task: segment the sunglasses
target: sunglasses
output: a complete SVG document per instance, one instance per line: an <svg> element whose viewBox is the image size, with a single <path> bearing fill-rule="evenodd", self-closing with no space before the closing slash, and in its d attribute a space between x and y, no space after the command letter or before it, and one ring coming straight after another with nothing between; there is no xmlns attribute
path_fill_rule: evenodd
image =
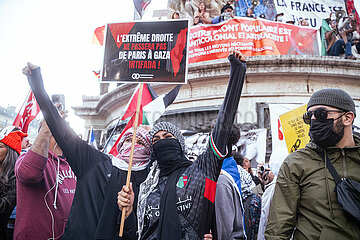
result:
<svg viewBox="0 0 360 240"><path fill-rule="evenodd" d="M309 111L303 114L303 120L306 124L310 124L312 116L314 115L316 119L320 120L324 120L328 118L328 112L335 112L342 113L345 111L339 110L328 110L324 108L318 108L318 109L311 111Z"/></svg>

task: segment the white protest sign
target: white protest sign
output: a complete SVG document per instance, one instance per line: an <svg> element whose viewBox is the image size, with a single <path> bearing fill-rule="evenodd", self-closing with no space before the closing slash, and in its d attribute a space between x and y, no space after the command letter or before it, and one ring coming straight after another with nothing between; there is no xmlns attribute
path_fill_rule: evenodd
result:
<svg viewBox="0 0 360 240"><path fill-rule="evenodd" d="M251 161L251 166L252 168L256 168L257 164L260 163L265 163L266 147L266 137L267 133L266 129L254 129L244 132L246 131L241 131L241 135L240 139L237 144L238 147L243 145L244 149L240 149L241 154L245 157Z"/></svg>
<svg viewBox="0 0 360 240"><path fill-rule="evenodd" d="M331 12L334 12L338 10L342 10L346 11L346 8L344 0L274 0L275 7L278 14L283 12L284 16L284 21L293 21L296 23L303 19L307 19L310 27L320 28L322 23L322 19L329 18Z"/></svg>

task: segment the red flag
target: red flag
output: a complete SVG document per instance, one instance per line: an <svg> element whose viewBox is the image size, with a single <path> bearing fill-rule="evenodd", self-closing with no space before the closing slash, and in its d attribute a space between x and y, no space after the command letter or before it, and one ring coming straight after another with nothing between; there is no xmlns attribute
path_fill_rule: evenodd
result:
<svg viewBox="0 0 360 240"><path fill-rule="evenodd" d="M16 126L20 128L22 132L27 133L29 124L37 115L40 111L40 108L37 103L32 91L30 91L26 99L14 121L13 126Z"/></svg>
<svg viewBox="0 0 360 240"><path fill-rule="evenodd" d="M129 129L134 126L135 119L136 113L135 111L134 113L129 121L125 127L116 141L109 152L109 154L113 154L111 155L116 156L118 155L117 146L121 138L125 132ZM139 118L138 122L138 126L142 124L143 120L143 110L141 106L140 107Z"/></svg>
<svg viewBox="0 0 360 240"><path fill-rule="evenodd" d="M92 41L93 44L101 45L101 46L103 45L104 37L105 26L100 26L102 27L99 27L95 29Z"/></svg>

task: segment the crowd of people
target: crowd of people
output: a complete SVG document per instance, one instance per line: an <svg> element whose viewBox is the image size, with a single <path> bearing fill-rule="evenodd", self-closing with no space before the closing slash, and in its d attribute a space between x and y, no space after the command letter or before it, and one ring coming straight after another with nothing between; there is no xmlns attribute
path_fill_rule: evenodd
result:
<svg viewBox="0 0 360 240"><path fill-rule="evenodd" d="M329 56L338 56L345 53L345 59L349 59L356 60L356 57L354 55L360 54L360 42L359 27L356 23L355 16L355 10L354 12L349 13L348 17L336 18L335 14L331 14L329 19L327 19L327 23L328 23L330 27L329 31L325 31L326 51Z"/></svg>
<svg viewBox="0 0 360 240"><path fill-rule="evenodd" d="M333 167L340 177L354 182L353 192L359 196L360 172L360 137L353 133L353 124L356 114L355 103L350 95L339 89L323 89L314 93L308 102L307 111L303 117L305 123L310 124L310 143L304 148L291 153L273 152L268 165L260 164L254 172L248 159L237 152L235 146L240 137L240 130L234 122L246 74L246 61L242 53L231 50L229 54L230 72L228 88L209 138L209 142L204 152L193 161L188 158L184 137L178 127L169 122L158 122L150 131L142 127L137 127L132 162L131 184L127 188L126 181L134 129L128 129L122 136L117 146L118 156L109 155L94 148L78 137L65 120L67 112L54 106L44 88L40 68L30 63L23 69L44 116L36 138L32 145L28 142L26 134L16 127L8 127L0 131L0 239L118 239L122 212L126 217L122 239L327 239L360 239L360 204L358 198L355 204L347 202L355 210L347 212L334 189L339 185L328 165ZM199 19L207 16L199 11Z"/></svg>
<svg viewBox="0 0 360 240"><path fill-rule="evenodd" d="M40 68L30 63L23 69L44 116L33 144L27 139L27 134L13 126L5 128L0 132L0 240L43 239L224 239L360 239L360 137L353 132L353 124L356 113L354 99L341 89L323 89L314 93L308 102L307 111L303 117L305 123L310 125L310 143L293 153L273 152L267 165L259 164L255 172L251 167L249 159L237 152L235 146L240 137L240 130L234 122L246 74L246 58L239 52L231 50L229 54L230 69L229 84L206 148L195 160L188 157L184 137L178 127L169 122L159 122L150 129L138 126L135 136L134 155L130 154L134 128L128 129L122 136L117 146L118 156L110 155L94 148L84 141L73 131L65 120L68 111L58 109L50 100L44 88ZM333 13L326 21L330 28L324 34L327 55L334 56L345 54L345 59L355 59L360 56L360 38L354 12L345 17L337 18ZM211 19L205 2L201 2L194 14L193 24L215 24L234 18L234 9L230 1L224 5L219 16ZM349 194L354 194L354 202L340 201L341 183L347 180L351 181ZM126 217L123 236L119 237L121 218L123 211ZM130 158L132 158L132 171L129 188L126 184ZM246 17L255 18L253 7L246 10ZM284 13L278 13L274 21L283 22ZM179 12L172 12L171 19L177 19L181 17ZM297 25L309 26L306 19L301 19ZM267 19L264 14L257 17Z"/></svg>

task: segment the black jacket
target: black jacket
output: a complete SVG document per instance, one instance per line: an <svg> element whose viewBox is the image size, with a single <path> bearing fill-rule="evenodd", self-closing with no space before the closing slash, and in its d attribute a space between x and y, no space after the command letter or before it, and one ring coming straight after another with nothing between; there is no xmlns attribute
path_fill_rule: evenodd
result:
<svg viewBox="0 0 360 240"><path fill-rule="evenodd" d="M127 171L123 171L112 165L112 161L109 156L95 149L79 138L75 132L71 129L65 120L61 118L57 110L52 103L44 89L42 78L40 72L40 67L32 71L32 75L28 79L33 92L42 111L45 119L57 143L63 151L69 164L77 177L77 183L76 190L68 221L62 239L72 239L76 240L87 239L118 239L119 230L118 217L120 213L117 203L117 194L125 184L126 180ZM136 202L140 184L146 179L149 170L145 169L140 171L133 171L131 177ZM136 224L136 222L125 224L126 228L131 227L131 224ZM124 239L129 238L125 234ZM134 206L135 211L136 213L136 206ZM129 232L125 229L125 233Z"/></svg>
<svg viewBox="0 0 360 240"><path fill-rule="evenodd" d="M231 67L229 84L225 96L224 101L220 109L215 125L211 134L209 143L205 152L200 155L197 160L184 171L177 184L176 190L177 198L177 206L181 228L181 238L194 240L203 239L204 234L209 233L211 228L214 237L216 236L214 220L215 212L214 205L216 185L222 166L222 160L226 155L226 148L238 106L246 73L246 64L240 61L232 54L229 58ZM151 240L158 238L158 222L160 211L160 200L162 192L161 187L161 177L158 186L151 193L147 199L144 221L144 227L141 238ZM129 215L128 221L133 217L135 215ZM134 228L132 232L137 231ZM136 220L132 219L133 223Z"/></svg>

